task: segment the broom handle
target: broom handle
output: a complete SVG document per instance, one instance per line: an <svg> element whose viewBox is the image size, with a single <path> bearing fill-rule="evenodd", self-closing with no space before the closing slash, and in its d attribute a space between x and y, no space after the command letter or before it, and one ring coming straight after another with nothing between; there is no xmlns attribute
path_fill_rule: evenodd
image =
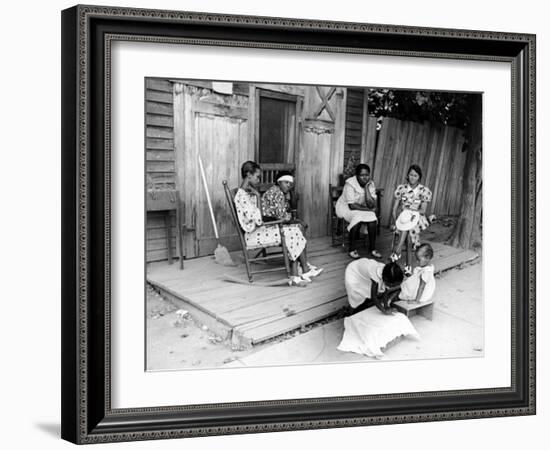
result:
<svg viewBox="0 0 550 450"><path fill-rule="evenodd" d="M201 175L206 195L211 218L213 226L216 239L219 241L219 238L218 231L214 215L208 188L206 179L202 162L200 155L198 155L198 158Z"/></svg>

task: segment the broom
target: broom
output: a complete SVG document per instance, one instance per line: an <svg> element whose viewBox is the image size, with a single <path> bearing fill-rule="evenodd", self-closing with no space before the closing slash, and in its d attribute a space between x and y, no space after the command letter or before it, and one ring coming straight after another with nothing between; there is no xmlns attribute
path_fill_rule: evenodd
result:
<svg viewBox="0 0 550 450"><path fill-rule="evenodd" d="M217 241L217 247L214 252L215 262L222 265L227 266L236 266L236 263L232 259L228 251L225 247L220 244L219 236L214 214L212 206L202 161L200 155L198 155L198 158L201 175L202 180L206 195L208 205L214 231L215 237Z"/></svg>

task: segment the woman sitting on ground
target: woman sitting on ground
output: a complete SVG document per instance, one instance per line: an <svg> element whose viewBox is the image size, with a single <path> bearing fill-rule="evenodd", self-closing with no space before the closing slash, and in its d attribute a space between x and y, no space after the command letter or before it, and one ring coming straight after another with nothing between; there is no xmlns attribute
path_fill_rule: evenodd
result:
<svg viewBox="0 0 550 450"><path fill-rule="evenodd" d="M279 225L269 225L269 222L264 223L259 205L261 204L261 196L257 189L260 183L261 171L260 166L252 161L247 161L241 166L242 183L235 196L235 205L239 222L245 234L246 247L252 249L280 245L282 240ZM308 263L306 256L306 240L299 226L285 223L282 227L286 249L292 266L291 284L300 285L307 282L311 282L311 278L317 276L322 270ZM302 275L298 276L298 266L297 261L299 261L302 271Z"/></svg>
<svg viewBox="0 0 550 450"><path fill-rule="evenodd" d="M396 261L400 259L403 246L408 238L415 249L419 246L420 232L426 229L430 224L426 216L426 211L428 204L432 198L432 193L430 189L420 183L422 176L421 168L417 165L413 164L409 168L407 172L407 182L398 186L394 195L395 199L392 211L392 225L391 229L399 234L399 239L397 245L392 251L391 260ZM407 216L407 220L415 221L414 226L406 231L400 231L399 228L409 229L406 223L396 227L396 222L399 220L401 215L401 219ZM405 268L405 273L411 275L411 261L412 257L411 252L407 252L407 262Z"/></svg>
<svg viewBox="0 0 550 450"><path fill-rule="evenodd" d="M369 250L373 256L378 258L382 255L375 249L377 222L377 217L375 212L376 202L376 189L374 183L370 177L370 169L368 165L364 164L359 164L355 169L355 176L348 178L345 183L342 194L336 203L335 210L337 216L346 220L349 224L347 228L349 232L349 255L353 258L359 258L359 254L355 246L361 232L367 231L368 236Z"/></svg>

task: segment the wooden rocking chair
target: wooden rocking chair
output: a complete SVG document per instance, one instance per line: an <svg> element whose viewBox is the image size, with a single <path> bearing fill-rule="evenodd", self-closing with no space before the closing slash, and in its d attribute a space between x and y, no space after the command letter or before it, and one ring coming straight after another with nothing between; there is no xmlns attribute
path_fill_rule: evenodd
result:
<svg viewBox="0 0 550 450"><path fill-rule="evenodd" d="M234 225L236 227L241 245L246 266L249 282L253 282L253 274L264 273L286 270L287 277L290 277L290 264L282 230L283 220L269 222L268 225L278 225L280 230L281 239L281 243L275 246L257 247L251 248L246 246L245 234L238 220L234 199L238 188L229 189L226 179L222 183L224 187L225 196L229 206ZM271 267L267 269L253 270L252 263L261 263L276 259L280 259L283 256L284 266ZM250 257L249 250L263 250L253 257ZM282 250L274 253L266 253L269 248L277 248Z"/></svg>

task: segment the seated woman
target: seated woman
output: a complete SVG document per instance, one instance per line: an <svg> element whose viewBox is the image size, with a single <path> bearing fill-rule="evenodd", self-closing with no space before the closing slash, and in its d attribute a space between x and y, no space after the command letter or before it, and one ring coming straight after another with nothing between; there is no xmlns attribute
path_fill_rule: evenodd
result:
<svg viewBox="0 0 550 450"><path fill-rule="evenodd" d="M349 255L353 258L359 258L359 255L355 247L355 243L362 228L366 228L368 233L369 252L375 257L379 258L382 255L375 249L377 221L377 217L375 212L376 200L376 189L374 183L370 178L370 169L368 165L364 164L359 164L355 170L355 176L348 178L345 183L342 194L336 203L335 210L337 216L346 220L349 224L347 228L349 232Z"/></svg>
<svg viewBox="0 0 550 450"><path fill-rule="evenodd" d="M397 230L399 234L399 240L396 246L392 251L391 260L396 261L400 259L403 246L408 238L415 249L419 246L419 242L420 232L426 229L430 224L425 214L428 204L432 198L432 193L430 189L420 183L422 176L421 168L417 165L413 164L408 168L406 183L398 186L394 195L395 199L392 211L392 222L395 224L400 214L408 215L411 219L415 219L417 222L409 231L401 231ZM405 268L406 275L411 275L411 262L412 256L411 252L407 252L407 260ZM396 225L392 225L392 230L396 231Z"/></svg>
<svg viewBox="0 0 550 450"><path fill-rule="evenodd" d="M245 233L245 240L248 247L253 248L280 245L281 241L280 229L278 225L269 225L269 222L264 223L259 205L261 204L261 196L257 189L260 182L261 173L260 166L252 161L246 161L241 168L242 183L235 196L235 205L239 222ZM317 276L321 271L307 262L306 255L306 240L298 225L288 225L282 227L287 252L291 261L292 271L291 284L298 285L311 281L311 278ZM302 271L302 275L298 277L298 268L297 261L299 261Z"/></svg>
<svg viewBox="0 0 550 450"><path fill-rule="evenodd" d="M302 225L302 232L308 227L303 221L296 218L295 211L291 204L296 195L293 191L294 178L289 171L280 171L276 177L276 183L265 192L262 197L262 213L264 221L277 220L283 220Z"/></svg>

